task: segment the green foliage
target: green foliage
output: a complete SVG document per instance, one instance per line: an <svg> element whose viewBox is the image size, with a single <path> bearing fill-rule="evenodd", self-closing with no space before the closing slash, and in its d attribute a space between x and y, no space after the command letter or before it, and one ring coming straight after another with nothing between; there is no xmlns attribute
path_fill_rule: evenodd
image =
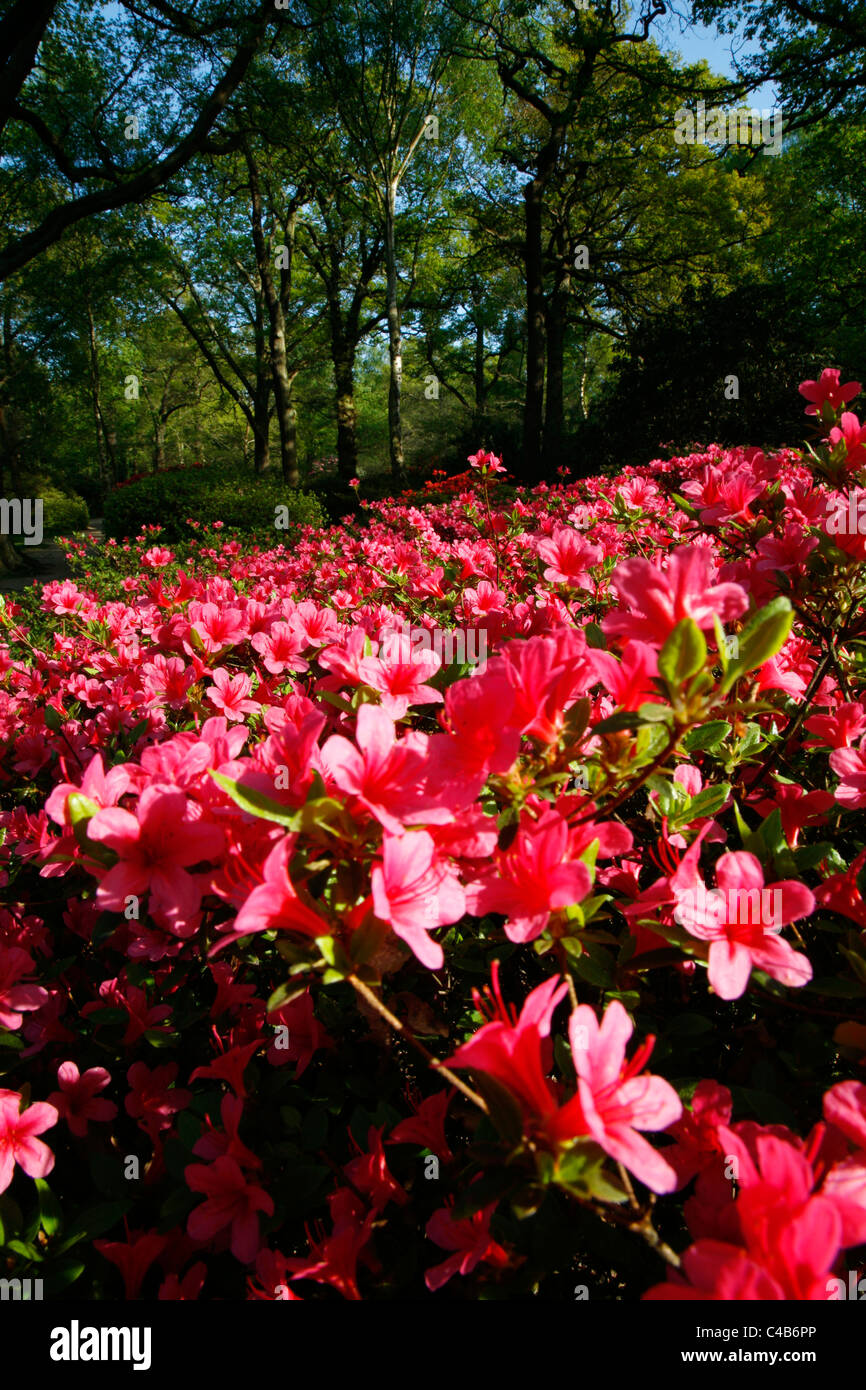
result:
<svg viewBox="0 0 866 1390"><path fill-rule="evenodd" d="M234 479L184 470L159 473L114 489L106 500L104 517L107 536L117 539L134 536L144 527L159 526L161 540L172 542L188 538L196 528L189 525L192 520L200 526L219 522L238 531L271 534L276 544L286 535L285 529L275 530L276 508L287 507L289 526L323 526L328 523L324 510L317 498L310 493L286 487L281 481L257 479L249 475Z"/></svg>
<svg viewBox="0 0 866 1390"><path fill-rule="evenodd" d="M62 491L57 486L49 485L40 487L39 495L43 502L43 528L46 536L65 534L86 528L89 520L89 515L86 503L80 496Z"/></svg>

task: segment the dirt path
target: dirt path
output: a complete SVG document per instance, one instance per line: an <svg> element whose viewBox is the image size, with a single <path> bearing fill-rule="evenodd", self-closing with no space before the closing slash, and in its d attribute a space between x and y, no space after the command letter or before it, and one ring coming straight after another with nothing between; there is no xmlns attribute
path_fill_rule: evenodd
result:
<svg viewBox="0 0 866 1390"><path fill-rule="evenodd" d="M48 542L42 545L27 548L27 556L35 568L23 568L13 572L0 572L0 594L20 592L30 587L34 581L42 585L54 580L67 578L69 574L69 567L65 557L67 550L54 542ZM87 526L88 539L101 541L105 537L102 519L94 519Z"/></svg>

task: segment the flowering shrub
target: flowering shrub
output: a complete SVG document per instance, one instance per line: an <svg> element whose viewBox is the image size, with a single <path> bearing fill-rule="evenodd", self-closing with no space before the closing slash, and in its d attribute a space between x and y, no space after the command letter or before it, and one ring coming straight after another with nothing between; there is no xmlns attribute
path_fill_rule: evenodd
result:
<svg viewBox="0 0 866 1390"><path fill-rule="evenodd" d="M866 804L866 539L856 527L866 451L850 402L861 389L830 371L805 386L815 437L805 453L722 448L570 484L501 492L500 460L482 450L447 501L363 503L363 519L275 546L205 532L181 554L158 538L77 553L75 579L45 585L40 611L4 607L0 972L0 1245L8 1273L44 1279L46 1296L206 1299L462 1298L839 1299L862 1272L866 1242L866 911L861 808ZM405 627L483 629L489 658L477 670L393 639Z"/></svg>

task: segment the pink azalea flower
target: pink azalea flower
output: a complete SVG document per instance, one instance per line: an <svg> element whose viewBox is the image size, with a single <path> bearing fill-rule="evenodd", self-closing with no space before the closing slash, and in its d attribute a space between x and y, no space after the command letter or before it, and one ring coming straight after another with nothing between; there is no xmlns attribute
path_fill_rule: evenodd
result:
<svg viewBox="0 0 866 1390"><path fill-rule="evenodd" d="M811 963L778 935L781 927L814 912L816 898L803 884L789 879L765 886L761 864L753 854L742 851L722 855L716 865L716 891L707 891L694 863L683 864L671 880L677 905L675 917L692 936L709 943L709 982L721 999L737 999L746 991L752 969L760 969L784 985L802 988L812 977Z"/></svg>
<svg viewBox="0 0 866 1390"><path fill-rule="evenodd" d="M30 1178L45 1178L54 1168L54 1155L45 1143L36 1137L57 1124L58 1113L53 1105L39 1101L21 1110L22 1098L19 1093L8 1090L0 1090L0 1193L4 1192L11 1183L16 1163Z"/></svg>
<svg viewBox="0 0 866 1390"><path fill-rule="evenodd" d="M468 461L472 468L484 474L496 474L505 472L500 459L492 453L480 449L476 454L468 457Z"/></svg>
<svg viewBox="0 0 866 1390"><path fill-rule="evenodd" d="M252 687L252 682L249 676L242 671L232 677L226 668L218 667L213 671L214 685L207 687L205 692L213 705L224 714L229 721L237 722L242 721L246 713L259 713L262 707L260 703L248 698Z"/></svg>
<svg viewBox="0 0 866 1390"><path fill-rule="evenodd" d="M175 1115L189 1105L193 1094L188 1090L173 1086L179 1070L177 1063L170 1063L150 1069L144 1062L136 1062L128 1070L127 1079L131 1088L125 1100L125 1111L139 1122L139 1126L153 1138L158 1133L171 1127Z"/></svg>
<svg viewBox="0 0 866 1390"><path fill-rule="evenodd" d="M595 673L618 706L625 710L637 710L640 704L659 698L651 678L657 674L657 650L648 643L631 640L625 643L621 661L617 661L614 654L593 648L587 655Z"/></svg>
<svg viewBox="0 0 866 1390"><path fill-rule="evenodd" d="M547 564L543 577L552 583L561 583L573 589L592 590L593 584L589 570L603 560L602 548L592 544L576 530L558 525L554 530L553 536L537 542L538 553Z"/></svg>
<svg viewBox="0 0 866 1390"><path fill-rule="evenodd" d="M409 1195L395 1179L388 1168L382 1140L383 1128L369 1127L367 1141L367 1151L362 1150L353 1137L352 1141L358 1152L358 1156L345 1165L343 1169L347 1179L351 1182L353 1191L361 1194L370 1205L370 1210L379 1215L391 1201L404 1206L409 1200Z"/></svg>
<svg viewBox="0 0 866 1390"><path fill-rule="evenodd" d="M580 902L590 894L592 887L591 875L585 864L579 861L566 862L569 834L567 823L554 813L549 813L541 823L530 822L522 825L511 847L506 853L495 852L495 868L476 885L467 890L467 902L473 915L482 916L489 912L504 913L507 918L505 929L508 939L515 942L529 942L540 936L550 920L551 913Z"/></svg>
<svg viewBox="0 0 866 1390"><path fill-rule="evenodd" d="M413 1144L426 1148L444 1162L450 1162L453 1157L445 1132L445 1121L450 1102L456 1092L452 1087L420 1101L410 1091L409 1098L414 1114L394 1127L387 1142Z"/></svg>
<svg viewBox="0 0 866 1390"><path fill-rule="evenodd" d="M855 413L845 411L841 417L840 425L832 428L828 436L830 447L834 450L840 446L844 447L846 469L853 470L860 468L866 461L866 426L861 424Z"/></svg>
<svg viewBox="0 0 866 1390"><path fill-rule="evenodd" d="M473 989L473 998L478 1010L490 1019L448 1059L448 1065L469 1068L489 1074L516 1097L528 1121L548 1119L557 1109L557 1095L546 1075L552 1061L552 1048L549 1038L553 1014L567 991L567 985L553 977L545 981L528 995L518 1017L515 1009L504 1004L499 985L499 962L494 960L491 967L492 987L485 987L483 994Z"/></svg>
<svg viewBox="0 0 866 1390"><path fill-rule="evenodd" d="M712 584L712 556L705 547L681 547L672 552L665 570L642 557L622 561L614 571L611 582L621 604L604 618L601 625L605 634L649 642L662 647L678 622L691 617L702 630L712 630L715 616L724 624L741 616L748 607L748 595L740 585L733 583Z"/></svg>
<svg viewBox="0 0 866 1390"><path fill-rule="evenodd" d="M102 809L115 806L122 795L132 787L132 778L128 769L122 764L111 768L105 773L102 757L98 752L87 765L80 785L67 782L57 783L44 805L47 813L58 825L69 826L68 796L79 792Z"/></svg>
<svg viewBox="0 0 866 1390"><path fill-rule="evenodd" d="M427 683L441 667L441 657L431 650L425 648L413 649L409 639L399 635L392 638L383 657L365 657L358 662L358 669L363 681L380 694L382 708L395 720L403 718L412 705L442 703L443 695Z"/></svg>
<svg viewBox="0 0 866 1390"><path fill-rule="evenodd" d="M860 892L858 879L866 861L866 848L852 862L848 869L843 873L831 876L815 889L816 900L823 906L844 916L866 929L866 905Z"/></svg>
<svg viewBox="0 0 866 1390"><path fill-rule="evenodd" d="M206 603L194 602L190 604L189 613L192 633L196 635L199 641L199 649L211 656L243 641L247 631L243 615L239 609L210 602Z"/></svg>
<svg viewBox="0 0 866 1390"><path fill-rule="evenodd" d="M40 1009L49 999L49 992L41 985L21 983L25 976L32 974L35 969L34 961L28 952L16 947L6 947L0 941L0 1026L15 1031L21 1026L23 1012Z"/></svg>
<svg viewBox="0 0 866 1390"><path fill-rule="evenodd" d="M251 639L251 643L255 650L261 654L265 668L274 675L281 675L286 671L303 671L308 669L308 662L298 655L306 645L304 637L288 622L278 621L265 632L256 633Z"/></svg>
<svg viewBox="0 0 866 1390"><path fill-rule="evenodd" d="M432 807L423 796L422 787L427 771L427 762L421 747L406 740L398 743L393 719L383 707L365 704L358 711L356 733L357 748L341 735L334 735L324 745L321 752L323 766L341 791L348 794L386 829L395 834L401 834L406 823L443 822L451 820L451 813L443 807Z"/></svg>
<svg viewBox="0 0 866 1390"><path fill-rule="evenodd" d="M427 831L413 831L400 836L384 834L382 863L374 867L372 873L372 890L375 913L381 920L390 924L395 934L407 943L417 958L430 969L439 969L444 962L444 954L440 945L430 939L428 933L439 926L452 924L463 916L465 909L464 890L450 869L438 859L435 843Z"/></svg>
<svg viewBox="0 0 866 1390"><path fill-rule="evenodd" d="M837 1128L861 1150L866 1154L866 1084L853 1080L837 1083L826 1092L823 1102L823 1110L826 1120Z"/></svg>
<svg viewBox="0 0 866 1390"><path fill-rule="evenodd" d="M858 809L866 805L866 737L863 737L856 748L852 747L835 749L829 756L830 766L841 780L835 792L835 800L850 810Z"/></svg>
<svg viewBox="0 0 866 1390"><path fill-rule="evenodd" d="M359 1201L349 1189L342 1188L328 1198L333 1222L333 1233L317 1241L310 1238L310 1256L285 1259L285 1269L293 1271L292 1278L306 1278L332 1286L347 1300L360 1302L361 1296L357 1286L357 1261L370 1239L376 1218L375 1213L361 1211Z"/></svg>
<svg viewBox="0 0 866 1390"><path fill-rule="evenodd" d="M684 1109L681 1117L667 1131L676 1142L665 1149L664 1157L676 1171L678 1179L677 1187L681 1187L712 1164L723 1151L722 1141L719 1137L719 1125L729 1125L732 1113L732 1097L728 1089L711 1080L703 1080L696 1086L689 1109Z"/></svg>
<svg viewBox="0 0 866 1390"><path fill-rule="evenodd" d="M588 1133L609 1155L626 1167L652 1191L659 1193L672 1192L677 1185L676 1171L637 1131L661 1131L676 1122L682 1114L682 1103L671 1085L660 1077L641 1073L653 1049L655 1038L647 1038L627 1065L624 1052L635 1027L618 999L609 1004L600 1025L592 1008L582 1004L570 1015L569 1036L578 1079L578 1094L558 1111L550 1131L561 1138Z"/></svg>
<svg viewBox="0 0 866 1390"><path fill-rule="evenodd" d="M152 906L171 920L187 922L199 908L202 891L187 869L192 865L218 856L223 847L223 833L217 826L191 817L186 796L178 789L155 785L144 788L135 813L120 809L101 809L88 823L88 837L105 845L118 855L119 861L101 880L96 895L98 905L104 910L123 911L127 896L150 892Z"/></svg>
<svg viewBox="0 0 866 1390"><path fill-rule="evenodd" d="M240 1138L239 1130L244 1108L244 1100L235 1094L227 1094L222 1097L220 1105L220 1116L223 1127L222 1131L215 1127L209 1115L205 1115L205 1130L193 1146L193 1153L198 1157L211 1161L226 1154L236 1160L241 1167L255 1169L262 1168L262 1161Z"/></svg>
<svg viewBox="0 0 866 1390"><path fill-rule="evenodd" d="M294 930L313 938L330 934L329 923L300 899L291 880L288 869L297 837L290 835L281 839L268 855L262 868L262 883L252 891L229 929L211 949L211 955L220 950L232 941L244 935L276 929Z"/></svg>
<svg viewBox="0 0 866 1390"><path fill-rule="evenodd" d="M128 1233L128 1242L101 1240L93 1241L94 1248L119 1269L124 1283L124 1296L127 1301L136 1300L139 1296L141 1285L148 1270L167 1246L167 1238L154 1231L136 1232Z"/></svg>
<svg viewBox="0 0 866 1390"><path fill-rule="evenodd" d="M780 1284L741 1247L707 1239L694 1243L682 1256L682 1274L670 1270L667 1283L655 1285L642 1296L645 1301L784 1301L788 1297Z"/></svg>

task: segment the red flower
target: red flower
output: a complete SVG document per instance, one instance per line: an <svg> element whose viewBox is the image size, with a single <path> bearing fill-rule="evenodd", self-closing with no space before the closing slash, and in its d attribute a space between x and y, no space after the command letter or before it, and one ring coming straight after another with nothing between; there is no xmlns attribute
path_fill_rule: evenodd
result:
<svg viewBox="0 0 866 1390"><path fill-rule="evenodd" d="M818 381L812 380L805 381L798 387L799 391L811 404L806 407L805 414L814 416L820 414L825 403L829 404L834 412L857 396L862 389L860 382L851 381L844 385L840 385L840 371L836 369L824 368Z"/></svg>
<svg viewBox="0 0 866 1390"><path fill-rule="evenodd" d="M49 1095L49 1102L55 1106L60 1117L66 1120L71 1132L78 1137L86 1136L88 1122L108 1122L116 1116L118 1107L106 1099L97 1098L97 1093L111 1083L111 1077L108 1071L100 1067L90 1068L82 1075L74 1062L68 1061L58 1067L58 1079L61 1089Z"/></svg>
<svg viewBox="0 0 866 1390"><path fill-rule="evenodd" d="M260 1243L258 1212L273 1215L275 1203L265 1191L246 1177L235 1160L228 1156L222 1156L209 1165L190 1165L184 1170L187 1183L191 1190L205 1194L207 1199L191 1212L187 1224L188 1233L193 1239L205 1242L211 1240L226 1227L230 1227L230 1247L233 1255L242 1263L249 1264L255 1259Z"/></svg>
<svg viewBox="0 0 866 1390"><path fill-rule="evenodd" d="M457 1274L468 1275L482 1262L496 1268L506 1268L510 1261L509 1255L490 1235L490 1222L496 1206L495 1202L474 1213L468 1218L457 1220L453 1215L451 1198L449 1205L436 1211L427 1223L425 1230L428 1238L441 1247L455 1252L440 1264L429 1269L425 1276L425 1282L430 1292L435 1292Z"/></svg>
<svg viewBox="0 0 866 1390"><path fill-rule="evenodd" d="M162 1252L168 1243L167 1238L152 1231L128 1233L127 1242L100 1240L93 1241L94 1248L119 1269L124 1280L124 1297L128 1302L138 1298L142 1281L153 1262Z"/></svg>

